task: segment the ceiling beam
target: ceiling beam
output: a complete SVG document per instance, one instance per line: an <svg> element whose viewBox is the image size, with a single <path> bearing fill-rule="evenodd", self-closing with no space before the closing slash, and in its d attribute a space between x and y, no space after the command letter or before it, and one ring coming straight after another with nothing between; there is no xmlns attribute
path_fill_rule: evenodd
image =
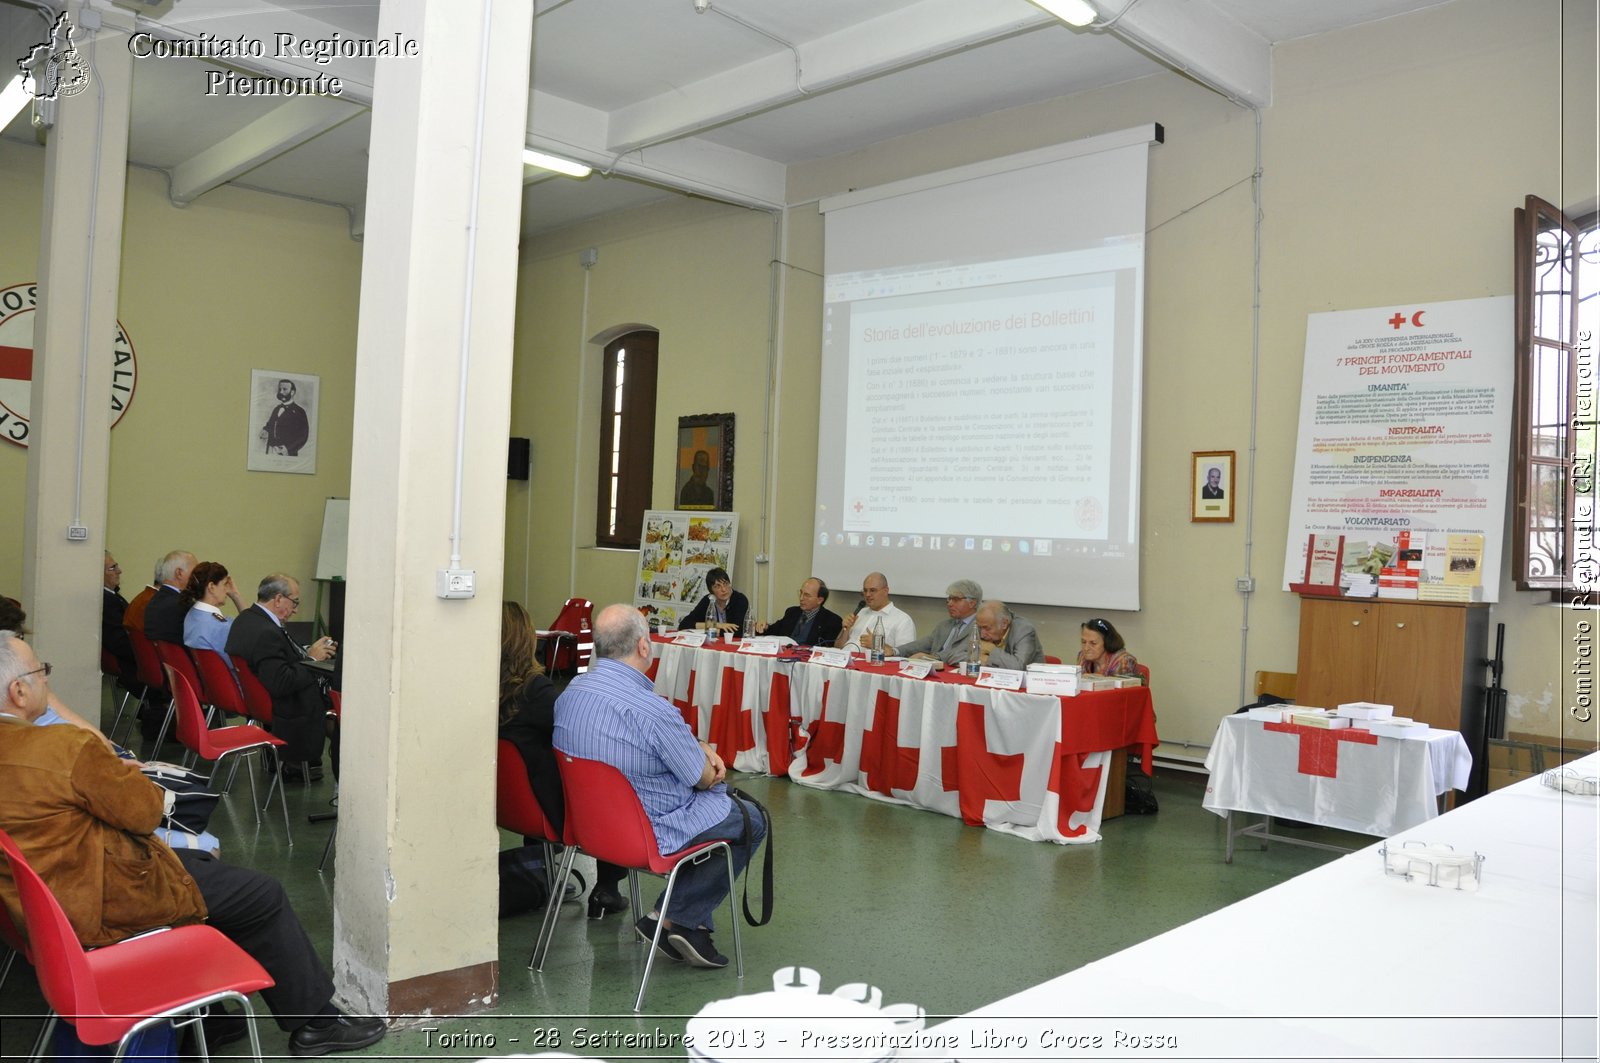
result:
<svg viewBox="0 0 1600 1063"><path fill-rule="evenodd" d="M169 197L178 206L186 205L201 195L295 148L318 135L351 119L364 109L337 100L314 96L305 96L291 99L232 134L172 168Z"/></svg>
<svg viewBox="0 0 1600 1063"><path fill-rule="evenodd" d="M1115 20L1109 33L1244 107L1259 108L1270 106L1272 85L1272 43L1243 26L1205 0L1090 0L1104 21Z"/></svg>
<svg viewBox="0 0 1600 1063"><path fill-rule="evenodd" d="M783 49L731 70L715 74L610 113L607 137L608 150L615 155L690 136L725 123L790 102L1045 25L1055 24L1054 18L1030 4L979 4L966 0L924 0L799 45L798 79L795 54Z"/></svg>

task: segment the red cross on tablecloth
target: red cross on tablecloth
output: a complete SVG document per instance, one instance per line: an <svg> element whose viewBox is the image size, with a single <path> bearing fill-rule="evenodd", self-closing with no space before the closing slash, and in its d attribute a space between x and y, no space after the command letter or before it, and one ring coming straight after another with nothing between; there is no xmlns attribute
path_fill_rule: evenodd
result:
<svg viewBox="0 0 1600 1063"><path fill-rule="evenodd" d="M743 708L744 673L731 666L724 666L718 699L711 712L709 742L726 763L731 766L739 751L754 747L754 737L750 711Z"/></svg>
<svg viewBox="0 0 1600 1063"><path fill-rule="evenodd" d="M864 732L860 763L869 789L889 796L892 789L910 790L915 787L921 750L916 747L898 746L900 700L881 688L876 695L872 728Z"/></svg>
<svg viewBox="0 0 1600 1063"><path fill-rule="evenodd" d="M1340 743L1350 741L1373 745L1377 744L1377 736L1366 730L1351 728L1332 729L1285 723L1265 722L1264 729L1300 736L1297 770L1302 774L1332 778L1337 776L1338 751Z"/></svg>
<svg viewBox="0 0 1600 1063"><path fill-rule="evenodd" d="M698 709L694 701L696 677L696 672L691 669L685 694L683 699L672 698L672 703L679 709L680 713L693 733L698 736Z"/></svg>
<svg viewBox="0 0 1600 1063"><path fill-rule="evenodd" d="M820 774L825 768L824 760L831 760L837 763L842 760L845 729L843 724L830 721L826 718L831 684L831 680L824 683L821 708L818 718L807 727L810 738L804 748L807 754L807 765L801 776Z"/></svg>
<svg viewBox="0 0 1600 1063"><path fill-rule="evenodd" d="M965 824L978 826L984 824L984 805L987 800L1016 801L1020 799L1020 787L1024 758L1023 754L993 754L987 748L984 705L962 701L958 703L955 746L941 748L942 786L947 791L958 791L961 814Z"/></svg>

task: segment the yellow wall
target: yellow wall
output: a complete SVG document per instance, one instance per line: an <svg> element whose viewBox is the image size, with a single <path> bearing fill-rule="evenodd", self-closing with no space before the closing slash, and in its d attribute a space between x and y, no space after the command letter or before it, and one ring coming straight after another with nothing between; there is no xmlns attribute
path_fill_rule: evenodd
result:
<svg viewBox="0 0 1600 1063"><path fill-rule="evenodd" d="M1334 309L1507 294L1511 285L1510 211L1529 191L1574 204L1594 191L1594 173L1571 160L1594 157L1594 111L1575 74L1563 105L1560 8L1462 2L1276 48L1274 104L1263 112L1262 312L1255 451L1251 442L1254 116L1173 73L955 123L839 157L792 167L784 226L771 584L781 605L807 573L815 449L822 243L817 197L1152 121L1163 123L1167 142L1151 151L1143 472L1143 610L1111 616L1140 658L1151 665L1166 754L1199 756L1219 717L1237 707L1256 669L1295 669L1299 602L1279 589L1283 567L1307 314ZM531 596L536 612L551 612L566 592L575 359L582 333L580 247L599 246L587 334L623 320L656 323L641 305L597 294L608 266L622 256L630 273L663 285L655 294L696 309L667 340L730 400L681 403L664 395L657 440L668 440L678 413L739 407L738 505L745 524L735 583L750 588L752 498L746 489L759 364L761 295L770 251L763 225L750 219L745 242L728 240L736 212L675 208L579 229L539 243L525 255L515 431L533 435L536 472ZM1491 620L1506 623L1511 728L1554 733L1570 693L1565 644L1571 614L1513 590L1507 576ZM1219 449L1240 454L1240 519L1232 525L1191 525L1187 493L1189 452ZM599 601L627 595L627 560L580 549L578 590ZM1071 657L1084 611L1028 605L1050 652ZM1593 5L1569 4L1567 64L1592 73ZM942 602L898 600L926 625L942 615ZM728 277L745 279L753 306L732 295L709 297ZM746 313L743 341L729 348L729 314ZM1248 607L1233 582L1248 573L1258 588ZM848 609L857 588L841 586L836 603ZM592 459L583 459L582 482L592 492ZM1569 171L1559 169L1564 117ZM712 279L695 275L708 261L723 269ZM585 536L592 494L579 502ZM513 539L527 526L512 518Z"/></svg>
<svg viewBox="0 0 1600 1063"><path fill-rule="evenodd" d="M261 575L281 568L308 582L314 571L325 498L348 495L355 338L361 245L349 239L347 215L338 209L227 187L209 193L184 210L169 204L163 174L130 168L118 314L135 345L140 373L133 407L112 432L108 546L125 568L124 590L129 596L149 580L154 561L173 547L227 564L248 602ZM297 475L245 471L246 449L259 425L249 426L249 377L253 368L319 375L321 379L317 474ZM44 153L39 147L0 141L0 193L7 205L0 231L0 287L35 278ZM22 521L0 521L0 589L14 593L21 581ZM26 484L26 452L10 445L0 447L0 495L21 504Z"/></svg>

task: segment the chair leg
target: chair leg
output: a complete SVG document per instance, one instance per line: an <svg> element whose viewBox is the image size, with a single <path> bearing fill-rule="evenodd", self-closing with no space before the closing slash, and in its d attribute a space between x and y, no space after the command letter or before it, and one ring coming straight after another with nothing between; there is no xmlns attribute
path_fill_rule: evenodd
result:
<svg viewBox="0 0 1600 1063"><path fill-rule="evenodd" d="M36 1040L30 1059L37 1061L46 1059L45 1054L50 1042L51 1035L59 1019L59 1015L53 1009L49 1014Z"/></svg>
<svg viewBox="0 0 1600 1063"><path fill-rule="evenodd" d="M114 736L120 724L132 694L131 690L123 689L121 698L108 735L115 742ZM113 680L113 694L115 697L117 690L117 681Z"/></svg>
<svg viewBox="0 0 1600 1063"><path fill-rule="evenodd" d="M638 870L631 867L628 871L630 887L630 902L634 922L637 923L645 914L642 903L642 894L640 888L640 882Z"/></svg>
<svg viewBox="0 0 1600 1063"><path fill-rule="evenodd" d="M534 952L530 959L529 968L541 971L548 953L561 907L560 899L564 893L566 883L578 851L577 846L566 846L554 889L547 899L545 913L536 942Z"/></svg>
<svg viewBox="0 0 1600 1063"><path fill-rule="evenodd" d="M318 872L323 871L329 856L332 851L337 832L337 820L335 820L318 865Z"/></svg>
<svg viewBox="0 0 1600 1063"><path fill-rule="evenodd" d="M668 912L680 869L689 862L680 860L667 877L666 888L661 900L655 935L648 946L649 950L640 986L633 1009L635 1013L641 1012L652 971L664 936Z"/></svg>
<svg viewBox="0 0 1600 1063"><path fill-rule="evenodd" d="M119 744L128 747L140 713L146 704L147 690L141 686L141 691L136 703L135 710L129 716L129 728L123 739ZM114 721L112 729L107 735L113 742L117 742L117 731L121 724L123 712L120 708L118 714ZM123 704L127 703L126 696Z"/></svg>
<svg viewBox="0 0 1600 1063"><path fill-rule="evenodd" d="M744 968L740 924L740 913L736 904L736 884L731 851L731 845L725 845L724 852L729 886L728 899L730 914L729 918L733 929L736 965L736 976L741 980L744 975Z"/></svg>
<svg viewBox="0 0 1600 1063"><path fill-rule="evenodd" d="M293 847L293 841L286 801L286 787L282 782L283 762L275 747L270 751L275 767L274 776L264 803L259 807L263 810L268 806L274 789L278 791L285 824L287 843L289 847ZM252 774L252 800L255 796L254 781Z"/></svg>
<svg viewBox="0 0 1600 1063"><path fill-rule="evenodd" d="M5 982L14 963L17 956L16 951L6 946L4 962L0 962L0 988L3 988Z"/></svg>
<svg viewBox="0 0 1600 1063"><path fill-rule="evenodd" d="M176 707L175 702L170 704L151 751L153 757L159 757L160 751L168 730L174 719Z"/></svg>

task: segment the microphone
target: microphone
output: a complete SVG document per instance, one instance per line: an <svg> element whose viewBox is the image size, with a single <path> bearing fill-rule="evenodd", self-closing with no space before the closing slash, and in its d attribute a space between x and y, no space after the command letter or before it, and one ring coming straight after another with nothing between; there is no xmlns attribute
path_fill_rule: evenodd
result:
<svg viewBox="0 0 1600 1063"><path fill-rule="evenodd" d="M856 610L857 614L867 607L867 604L865 598L861 598L858 602Z"/></svg>

